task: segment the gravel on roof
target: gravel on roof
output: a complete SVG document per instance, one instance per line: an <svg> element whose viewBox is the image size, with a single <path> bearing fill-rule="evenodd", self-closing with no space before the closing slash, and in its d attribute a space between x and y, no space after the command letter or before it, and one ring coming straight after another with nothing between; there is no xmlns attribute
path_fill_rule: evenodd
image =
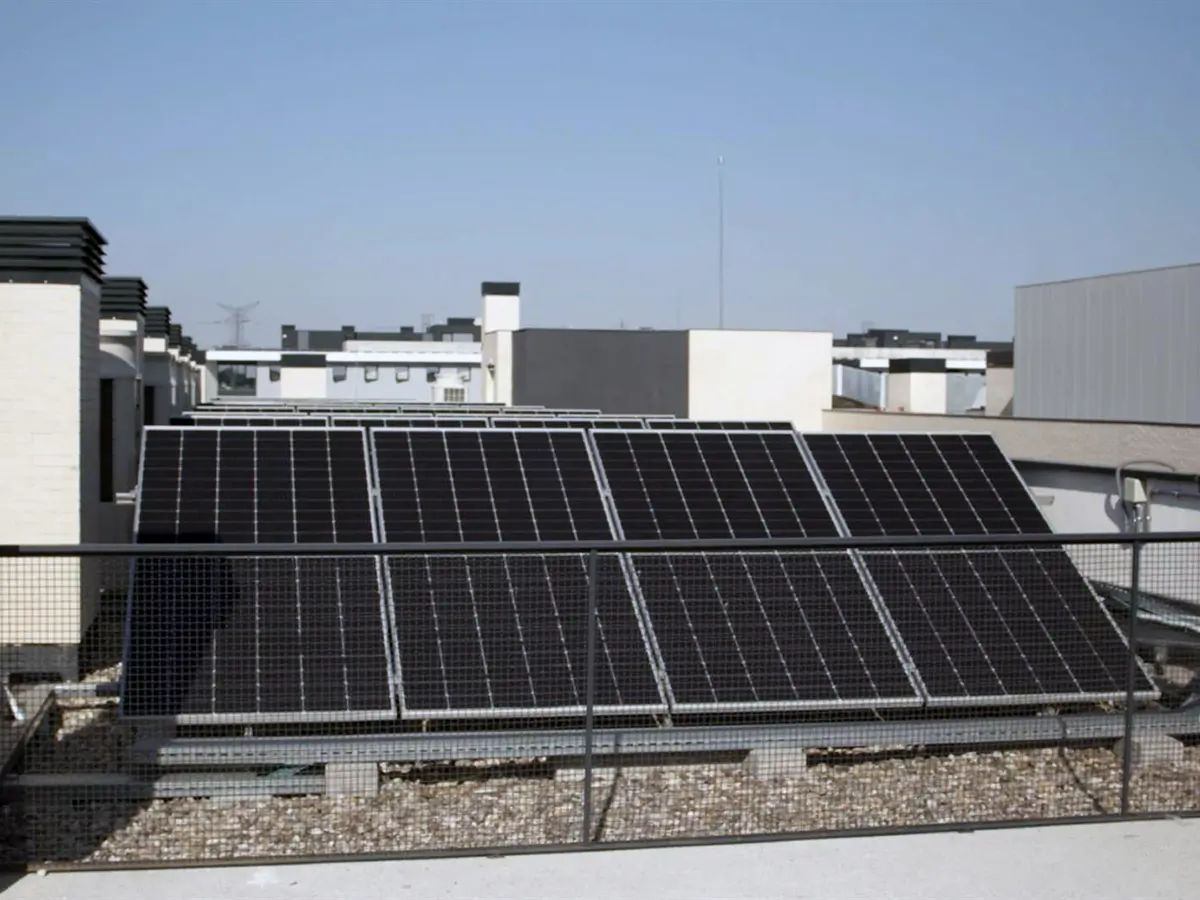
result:
<svg viewBox="0 0 1200 900"><path fill-rule="evenodd" d="M558 844L580 839L582 782L555 779L549 765L532 761L523 766L509 762L502 765L471 764L443 768L386 764L378 797L354 798L315 795L253 799L178 799L135 802L121 796L118 788L81 788L66 800L35 796L0 812L0 839L15 850L22 845L34 863L186 861L260 857L402 852ZM595 784L597 839L611 842L1088 816L1119 811L1120 765L1110 748L1058 748L893 756L856 752L812 755L806 770L751 775L737 762L599 770ZM110 704L76 701L64 709L54 737L36 749L33 762L40 771L127 772L128 733ZM1200 747L1186 747L1168 764L1138 770L1134 780L1134 811L1200 811Z"/></svg>

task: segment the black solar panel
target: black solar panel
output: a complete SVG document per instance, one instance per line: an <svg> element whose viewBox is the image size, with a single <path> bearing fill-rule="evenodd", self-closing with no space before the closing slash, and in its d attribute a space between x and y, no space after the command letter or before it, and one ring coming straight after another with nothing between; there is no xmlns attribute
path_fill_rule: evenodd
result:
<svg viewBox="0 0 1200 900"><path fill-rule="evenodd" d="M122 682L122 710L125 715L177 718L181 721L272 721L373 719L394 715L379 567L374 558L291 558L147 557L137 560L130 594L128 647ZM370 542L374 537L363 431L351 430L220 429L195 427L186 429L146 429L136 522L136 538L141 543Z"/></svg>
<svg viewBox="0 0 1200 900"><path fill-rule="evenodd" d="M306 427L327 428L328 422L327 418L314 416L292 416L288 417L260 415L248 416L219 416L206 415L191 417L189 422L179 423L173 418L170 424L188 424L215 427L257 427L261 428L274 427L287 428Z"/></svg>
<svg viewBox="0 0 1200 900"><path fill-rule="evenodd" d="M632 559L677 707L694 709L752 704L813 708L825 705L915 703L918 697L848 552L833 553L634 555ZM792 433L647 431L592 433L624 536L630 539L744 538L837 536L837 529Z"/></svg>
<svg viewBox="0 0 1200 900"><path fill-rule="evenodd" d="M573 428L615 430L631 429L640 430L645 428L644 422L640 419L628 418L524 417L510 416L504 417L498 416L490 420L494 428Z"/></svg>
<svg viewBox="0 0 1200 900"><path fill-rule="evenodd" d="M1041 546L1037 551L1028 548L921 551L863 552L863 559L932 697L941 701L1006 702L1119 696L1123 689L1128 653L1125 642L1066 553L1062 548ZM1016 472L989 435L912 435L820 434L804 438L852 536L1046 534L1051 530ZM1152 690L1143 675L1138 691Z"/></svg>
<svg viewBox="0 0 1200 900"><path fill-rule="evenodd" d="M633 563L668 676L675 710L682 712L719 708L764 709L913 705L920 702L848 553L842 552L821 553L634 554Z"/></svg>
<svg viewBox="0 0 1200 900"><path fill-rule="evenodd" d="M389 558L389 571L397 629L403 714L413 718L485 715L580 715L585 710L588 589L587 560L582 555L414 556ZM601 714L665 711L666 705L656 681L619 557L600 556L597 568L597 668L595 706Z"/></svg>
<svg viewBox="0 0 1200 900"><path fill-rule="evenodd" d="M579 711L580 663L586 637L587 583L582 557L392 556L388 561L405 716L574 714ZM376 429L371 431L385 540L396 542L610 540L613 534L582 430L404 430ZM634 598L615 558L598 574L599 644L607 669L601 673L604 712L665 708L639 622Z"/></svg>
<svg viewBox="0 0 1200 900"><path fill-rule="evenodd" d="M592 433L625 538L632 539L665 539L836 536L838 531L792 433L748 433L660 432L645 430Z"/></svg>
<svg viewBox="0 0 1200 900"><path fill-rule="evenodd" d="M647 418L645 421L646 427L656 430L682 430L731 431L794 431L793 425L789 422L779 421L723 421Z"/></svg>
<svg viewBox="0 0 1200 900"><path fill-rule="evenodd" d="M409 428L420 427L443 428L487 428L490 421L485 417L456 418L447 416L430 417L378 417L362 418L335 416L332 420L332 425L371 428Z"/></svg>

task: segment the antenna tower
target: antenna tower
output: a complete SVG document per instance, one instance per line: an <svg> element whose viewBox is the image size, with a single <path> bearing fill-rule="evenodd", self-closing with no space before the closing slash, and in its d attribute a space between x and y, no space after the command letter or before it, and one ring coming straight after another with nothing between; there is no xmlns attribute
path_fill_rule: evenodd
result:
<svg viewBox="0 0 1200 900"><path fill-rule="evenodd" d="M229 313L223 321L229 328L229 342L227 346L232 349L242 349L246 347L245 334L246 326L252 322L249 313L260 304L257 302L238 306L223 304L217 304L222 309Z"/></svg>

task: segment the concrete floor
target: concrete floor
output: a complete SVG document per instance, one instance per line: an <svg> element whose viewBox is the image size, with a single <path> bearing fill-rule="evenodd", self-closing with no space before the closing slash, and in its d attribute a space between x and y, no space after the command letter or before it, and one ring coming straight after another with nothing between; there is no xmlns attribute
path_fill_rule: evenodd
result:
<svg viewBox="0 0 1200 900"><path fill-rule="evenodd" d="M1129 823L1077 825L904 836L813 840L663 849L565 853L503 857L211 869L75 873L24 876L3 893L5 900L168 898L288 898L469 898L492 897L553 898L732 898L771 897L864 900L868 898L988 898L1122 900L1179 900L1200 896L1200 862L1194 854L1200 838L1200 819Z"/></svg>

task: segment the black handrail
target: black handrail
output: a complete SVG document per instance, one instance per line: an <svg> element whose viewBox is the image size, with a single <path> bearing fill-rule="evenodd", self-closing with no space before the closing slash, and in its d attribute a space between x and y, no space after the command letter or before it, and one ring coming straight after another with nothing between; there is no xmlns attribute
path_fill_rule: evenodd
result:
<svg viewBox="0 0 1200 900"><path fill-rule="evenodd" d="M305 556L324 556L546 554L634 553L743 551L760 552L855 549L860 550L975 548L1000 547L1056 547L1060 545L1122 545L1166 543L1200 543L1200 532L973 535L779 538L658 540L654 539L592 541L432 542L387 543L383 542L329 543L189 543L18 545L0 545L0 557L54 557Z"/></svg>

